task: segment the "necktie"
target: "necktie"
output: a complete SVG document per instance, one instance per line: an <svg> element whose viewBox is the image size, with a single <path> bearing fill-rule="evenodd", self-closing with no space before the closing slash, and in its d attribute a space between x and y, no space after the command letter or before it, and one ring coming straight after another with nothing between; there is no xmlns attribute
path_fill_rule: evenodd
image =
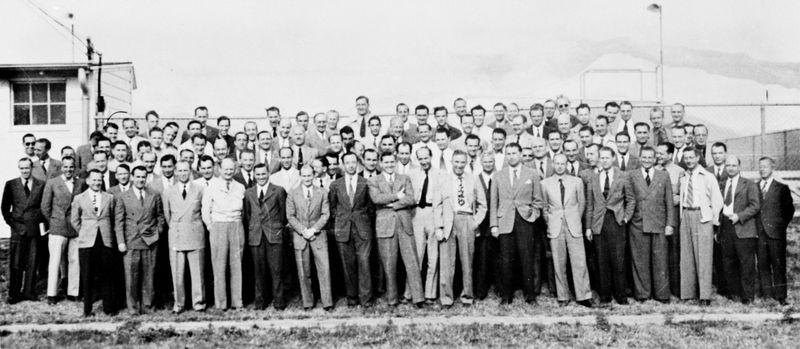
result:
<svg viewBox="0 0 800 349"><path fill-rule="evenodd" d="M246 184L249 188L251 186L252 180L252 176L250 172L247 172L247 180Z"/></svg>
<svg viewBox="0 0 800 349"><path fill-rule="evenodd" d="M444 151L442 151L442 153L440 157L440 162L439 167L441 170L445 170L446 168L446 164L444 156Z"/></svg>
<svg viewBox="0 0 800 349"><path fill-rule="evenodd" d="M628 126L627 122L624 122L623 125L622 133L628 134Z"/></svg>
<svg viewBox="0 0 800 349"><path fill-rule="evenodd" d="M720 180L722 171L721 172L721 167L718 167L716 173L716 177L718 181Z"/></svg>
<svg viewBox="0 0 800 349"><path fill-rule="evenodd" d="M457 177L458 181L458 192L457 201L459 206L463 206L467 203L466 202L464 194L463 181L463 176L459 176Z"/></svg>
<svg viewBox="0 0 800 349"><path fill-rule="evenodd" d="M474 171L474 159L471 159L470 162L470 170L473 171Z"/></svg>
<svg viewBox="0 0 800 349"><path fill-rule="evenodd" d="M140 189L139 192L139 197L140 205L143 206L144 206L144 191Z"/></svg>
<svg viewBox="0 0 800 349"><path fill-rule="evenodd" d="M352 207L354 200L354 195L355 189L353 183L352 185L352 180L350 181L348 181L347 189L347 193Z"/></svg>
<svg viewBox="0 0 800 349"><path fill-rule="evenodd" d="M226 181L226 188L229 192L231 184L230 181Z"/></svg>
<svg viewBox="0 0 800 349"><path fill-rule="evenodd" d="M97 193L94 193L92 196L92 203L94 210L95 214L99 213L98 200Z"/></svg>
<svg viewBox="0 0 800 349"><path fill-rule="evenodd" d="M276 138L278 136L277 129L278 128L273 127L273 138Z"/></svg>
<svg viewBox="0 0 800 349"><path fill-rule="evenodd" d="M187 194L187 189L185 184L183 187L182 196L182 197L185 201Z"/></svg>
<svg viewBox="0 0 800 349"><path fill-rule="evenodd" d="M645 171L646 175L646 179L645 177L646 183L649 186L651 183L650 171L648 170Z"/></svg>
<svg viewBox="0 0 800 349"><path fill-rule="evenodd" d="M563 183L563 179L559 179L559 186L561 198L561 203L563 208L564 204L565 188Z"/></svg>
<svg viewBox="0 0 800 349"><path fill-rule="evenodd" d="M514 186L517 181L518 177L518 173L516 167L513 171L512 182L511 181L511 186L514 187Z"/></svg>
<svg viewBox="0 0 800 349"><path fill-rule="evenodd" d="M603 172L605 177L604 181L603 194L604 198L608 199L608 195L610 187L609 173L608 170L604 170Z"/></svg>
<svg viewBox="0 0 800 349"><path fill-rule="evenodd" d="M687 188L686 190L685 207L693 208L693 192L694 191L693 184L693 176L691 172L688 175Z"/></svg>
<svg viewBox="0 0 800 349"><path fill-rule="evenodd" d="M537 137L541 137L540 132L538 127L536 127L534 128L535 132L535 136Z"/></svg>
<svg viewBox="0 0 800 349"><path fill-rule="evenodd" d="M311 195L311 190L307 188L306 190L305 188L306 194L306 198L309 199L310 199Z"/></svg>
<svg viewBox="0 0 800 349"><path fill-rule="evenodd" d="M47 164L46 162L42 162L42 170L45 176L47 175Z"/></svg>
<svg viewBox="0 0 800 349"><path fill-rule="evenodd" d="M31 192L28 185L29 180L27 179L25 179L24 182L23 187L24 185L24 191L27 198L28 195L29 197Z"/></svg>
<svg viewBox="0 0 800 349"><path fill-rule="evenodd" d="M360 137L362 137L363 138L366 134L366 119L362 117L359 133Z"/></svg>
<svg viewBox="0 0 800 349"><path fill-rule="evenodd" d="M571 162L569 162L568 165L568 173L573 174L574 170L574 164Z"/></svg>
<svg viewBox="0 0 800 349"><path fill-rule="evenodd" d="M761 183L761 190L762 194L766 194L766 189L765 191L767 182L766 180L762 180Z"/></svg>
<svg viewBox="0 0 800 349"><path fill-rule="evenodd" d="M301 168L303 164L303 157L302 148L300 147L298 147L298 157L297 166L298 170L301 169Z"/></svg>
<svg viewBox="0 0 800 349"><path fill-rule="evenodd" d="M728 183L724 200L724 203L726 206L731 205L733 199L732 198L732 188L733 184L731 179L728 179Z"/></svg>
<svg viewBox="0 0 800 349"><path fill-rule="evenodd" d="M102 183L101 181L101 189L102 191L106 191L107 189L106 190L105 177L105 173L104 176Z"/></svg>
<svg viewBox="0 0 800 349"><path fill-rule="evenodd" d="M545 175L544 165L544 161L543 160L539 160L539 166L540 174L543 178Z"/></svg>
<svg viewBox="0 0 800 349"><path fill-rule="evenodd" d="M420 199L417 207L424 208L428 206L427 199L427 194L429 183L428 171L426 169L425 174L425 179L424 179L421 191Z"/></svg>
<svg viewBox="0 0 800 349"><path fill-rule="evenodd" d="M621 160L620 162L621 164L620 169L624 171L626 170L626 164L625 157L623 156L621 156Z"/></svg>

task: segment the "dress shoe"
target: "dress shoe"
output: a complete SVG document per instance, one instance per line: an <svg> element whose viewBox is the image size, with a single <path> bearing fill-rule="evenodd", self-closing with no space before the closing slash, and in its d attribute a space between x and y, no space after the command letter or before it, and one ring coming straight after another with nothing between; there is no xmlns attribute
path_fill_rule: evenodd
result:
<svg viewBox="0 0 800 349"><path fill-rule="evenodd" d="M304 307L304 309L303 307L304 311L309 311L313 309L313 307Z"/></svg>
<svg viewBox="0 0 800 349"><path fill-rule="evenodd" d="M578 301L577 303L582 306L589 308L592 308L593 306L592 301L587 299L588 300Z"/></svg>
<svg viewBox="0 0 800 349"><path fill-rule="evenodd" d="M327 306L323 307L323 310L327 312L329 312L333 311L334 307L332 306Z"/></svg>
<svg viewBox="0 0 800 349"><path fill-rule="evenodd" d="M426 303L427 302L417 302L416 304L415 302L415 307L419 309L423 309L425 307Z"/></svg>
<svg viewBox="0 0 800 349"><path fill-rule="evenodd" d="M711 300L705 299L699 301L699 305L703 307L707 307L711 305Z"/></svg>
<svg viewBox="0 0 800 349"><path fill-rule="evenodd" d="M670 299L657 299L657 301L663 304L668 304L670 303Z"/></svg>
<svg viewBox="0 0 800 349"><path fill-rule="evenodd" d="M403 297L400 299L400 303L405 304L411 303L413 301L409 298Z"/></svg>
<svg viewBox="0 0 800 349"><path fill-rule="evenodd" d="M538 303L536 299L534 298L532 299L526 300L526 302L527 304L535 306L539 304Z"/></svg>
<svg viewBox="0 0 800 349"><path fill-rule="evenodd" d="M185 311L184 310L183 308L173 308L171 312L173 314L179 314Z"/></svg>
<svg viewBox="0 0 800 349"><path fill-rule="evenodd" d="M78 296L71 296L69 295L65 298L69 301L74 302L78 302L80 301L80 297Z"/></svg>
<svg viewBox="0 0 800 349"><path fill-rule="evenodd" d="M621 299L616 300L617 304L622 305L628 305L629 303L628 299L625 297L623 298L619 298Z"/></svg>
<svg viewBox="0 0 800 349"><path fill-rule="evenodd" d="M53 296L48 296L47 299L47 304L50 305L54 305L58 303L58 298Z"/></svg>

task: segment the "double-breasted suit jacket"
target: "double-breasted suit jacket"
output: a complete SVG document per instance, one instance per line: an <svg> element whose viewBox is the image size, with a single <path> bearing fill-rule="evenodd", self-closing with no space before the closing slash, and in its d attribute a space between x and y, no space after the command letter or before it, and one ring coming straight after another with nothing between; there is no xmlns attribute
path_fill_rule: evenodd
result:
<svg viewBox="0 0 800 349"><path fill-rule="evenodd" d="M373 229L373 223L374 206L369 194L368 180L361 176L356 175L356 187L354 193L352 203L350 200L347 187L346 176L333 181L329 189L329 203L334 225L334 235L337 242L347 242L350 238L351 230L356 231L362 240L370 239Z"/></svg>
<svg viewBox="0 0 800 349"><path fill-rule="evenodd" d="M675 219L672 186L671 181L667 172L662 170L651 169L652 173L649 186L641 169L636 169L629 172L631 184L635 197L636 206L631 221L635 226L640 227L644 233L664 233L666 226L670 226L674 228L678 228Z"/></svg>
<svg viewBox="0 0 800 349"><path fill-rule="evenodd" d="M169 236L168 242L171 250L180 251L189 251L204 248L206 244L205 229L203 225L201 209L201 204L204 187L189 180L186 184L186 198L183 197L184 183L177 183L165 190L162 200L164 208L163 209L165 220L169 228L168 236Z"/></svg>

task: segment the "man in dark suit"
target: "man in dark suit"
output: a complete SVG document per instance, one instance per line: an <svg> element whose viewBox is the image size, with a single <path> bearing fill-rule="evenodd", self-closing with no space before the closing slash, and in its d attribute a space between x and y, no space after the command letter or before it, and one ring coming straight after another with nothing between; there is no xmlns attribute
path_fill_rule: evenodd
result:
<svg viewBox="0 0 800 349"><path fill-rule="evenodd" d="M79 275L77 233L70 223L71 205L73 198L86 189L85 181L75 178L76 161L74 157L69 156L62 158L61 175L47 181L42 195L41 210L44 217L48 222L48 244L49 256L47 294L48 304L55 304L57 300L60 277L66 280L67 288L67 296L69 300L76 300L79 295ZM67 261L66 265L62 264L63 260Z"/></svg>
<svg viewBox="0 0 800 349"><path fill-rule="evenodd" d="M581 160L580 150L577 141L573 140L566 140L563 144L563 151L567 158L566 169L566 173L575 177L579 177L580 172L585 169L589 168L589 164Z"/></svg>
<svg viewBox="0 0 800 349"><path fill-rule="evenodd" d="M474 278L474 287L475 299L482 300L487 297L489 289L496 278L494 276L497 264L496 254L497 250L497 238L490 234L490 220L487 214L480 223L478 229L475 242L475 253L473 262ZM495 171L495 158L493 153L488 151L482 154L481 159L482 172L476 175L486 198L491 198L492 175Z"/></svg>
<svg viewBox="0 0 800 349"><path fill-rule="evenodd" d="M741 177L739 173L740 160L735 156L728 156L725 162L727 172L729 177L723 190L723 206L720 218L720 228L716 238L720 241L722 256L723 275L720 281L725 283L725 289L732 295L740 296L741 302L747 304L753 300L755 293L757 273L755 257L757 252L758 234L756 225L757 215L761 207L759 191L757 185L751 181Z"/></svg>
<svg viewBox="0 0 800 349"><path fill-rule="evenodd" d="M132 314L138 314L151 309L153 298L153 290L156 255L159 239L165 229L165 225L161 195L145 185L147 170L142 166L137 166L132 170L133 180L133 185L131 189L119 195L115 200L115 223L114 228L117 239L119 251L124 254L124 260L126 283L127 306Z"/></svg>
<svg viewBox="0 0 800 349"><path fill-rule="evenodd" d="M762 157L759 161L759 171L761 179L759 184L761 196L761 209L760 214L757 218L757 226L759 231L757 256L760 284L764 297L771 297L785 306L787 295L786 260L786 230L793 217L795 209L790 189L786 185L775 180L773 176L773 170L775 166L775 160L769 157Z"/></svg>
<svg viewBox="0 0 800 349"><path fill-rule="evenodd" d="M218 138L219 130L213 126L207 125L207 123L209 116L208 109L204 106L197 106L194 111L194 120L198 121L201 125L201 129L200 134L204 134L205 138L213 142L215 140ZM190 139L191 137L187 131L184 131L181 137L181 143L183 143Z"/></svg>
<svg viewBox="0 0 800 349"><path fill-rule="evenodd" d="M92 156L94 152L99 140L105 137L101 131L93 131L89 138L90 142L86 144L83 144L77 147L75 151L76 155L76 173L80 173L81 171L86 170L88 165L92 160Z"/></svg>
<svg viewBox="0 0 800 349"><path fill-rule="evenodd" d="M612 165L616 155L614 150L608 147L602 147L599 153L600 173L589 173L583 178L586 189L587 203L584 218L584 225L587 231L587 235L592 234L598 265L598 284L596 288L602 303L609 303L613 297L619 305L628 303L625 293L626 281L624 260L626 239L626 226L634 213L636 201L627 173Z"/></svg>
<svg viewBox="0 0 800 349"><path fill-rule="evenodd" d="M556 129L548 125L544 120L544 109L542 104L536 103L530 107L529 114L530 120L530 124L526 130L527 132L535 137L542 138L547 138L551 131L556 131Z"/></svg>
<svg viewBox="0 0 800 349"><path fill-rule="evenodd" d="M38 266L38 239L42 232L40 226L45 220L40 209L45 182L32 177L33 160L25 156L18 161L20 177L7 181L4 188L1 206L3 218L10 228L11 232L11 239L9 253L9 263L8 304L14 304L23 299L35 300L35 285Z"/></svg>
<svg viewBox="0 0 800 349"><path fill-rule="evenodd" d="M284 256L283 231L287 224L286 211L285 212L287 193L283 188L274 184L269 181L270 174L265 164L261 163L254 166L256 185L246 190L244 210L248 229L247 241L250 248L254 265L255 277L255 296L254 305L256 309L264 309L267 302L265 295L267 288L267 272L271 279L273 304L276 309L283 310L286 306L287 298L284 293L283 266Z"/></svg>
<svg viewBox="0 0 800 349"><path fill-rule="evenodd" d="M255 163L255 154L252 150L246 149L241 152L240 158L238 162L240 166L234 175L233 180L245 186L245 188L249 188L255 185L256 183L253 170Z"/></svg>
<svg viewBox="0 0 800 349"><path fill-rule="evenodd" d="M91 169L96 169L101 172L101 190L106 191L112 187L117 185L118 181L114 171L108 171L108 153L98 150L92 156L92 162L87 166L88 170L83 170L78 177L82 179L87 179Z"/></svg>
<svg viewBox="0 0 800 349"><path fill-rule="evenodd" d="M414 190L409 176L395 174L395 155L391 153L383 153L381 157L381 166L383 172L369 180L369 194L377 209L376 216L376 233L380 257L386 276L386 295L388 304L395 307L398 303L397 267L398 251L404 264L413 302L419 307L423 307L424 301L421 278L412 226L411 213L416 204Z"/></svg>
<svg viewBox="0 0 800 349"><path fill-rule="evenodd" d="M508 165L493 176L489 204L489 214L491 234L498 239L501 265L499 273L500 278L499 289L502 304L510 304L513 300L513 262L516 256L521 263L523 289L526 302L536 303L536 290L540 288L541 248L535 243L543 243L534 238L541 233L534 230L533 222L539 218L542 206L540 179L536 170L523 166L520 161L521 147L516 143L510 143L505 148L505 160Z"/></svg>
<svg viewBox="0 0 800 349"><path fill-rule="evenodd" d="M672 235L675 228L672 186L669 175L666 171L654 169L655 159L655 151L652 147L644 146L641 152L641 169L629 171L631 184L636 200L635 210L631 220L629 234L633 271L634 295L637 300L642 301L652 298L662 302L668 302L670 295L668 272L668 254L666 236Z"/></svg>
<svg viewBox="0 0 800 349"><path fill-rule="evenodd" d="M631 143L629 134L621 132L615 136L615 141L617 152L614 163L614 166L619 167L623 171L629 171L637 169L641 166L638 157L630 153L629 151Z"/></svg>
<svg viewBox="0 0 800 349"><path fill-rule="evenodd" d="M727 172L725 169L725 163L727 155L727 147L725 143L719 142L715 142L711 147L712 164L708 165L706 169L709 173L713 174L719 184L720 192L723 192L728 176ZM713 271L712 282L717 289L717 292L723 295L727 294L725 287L721 280L723 274L720 242L716 240L713 243ZM714 232L719 233L719 226L714 226Z"/></svg>
<svg viewBox="0 0 800 349"><path fill-rule="evenodd" d="M332 183L329 190L329 197L330 209L334 224L334 234L342 261L348 305L353 306L359 303L363 306L368 307L372 304L372 291L370 257L372 246L373 220L374 208L369 195L367 180L356 174L358 167L358 159L356 154L347 152L343 158L343 166L345 175Z"/></svg>
<svg viewBox="0 0 800 349"><path fill-rule="evenodd" d="M101 284L101 297L103 301L103 311L107 314L111 314L116 311L113 288L113 283L115 279L112 275L115 271L111 262L114 258L113 252L116 247L115 238L112 228L112 224L115 206L115 201L113 195L102 191L103 179L103 174L100 170L94 169L89 172L87 183L90 188L74 198L72 203L71 214L71 223L78 232L78 239L81 288L83 292L83 315L87 317L92 315L92 306L94 302L94 282L96 277Z"/></svg>

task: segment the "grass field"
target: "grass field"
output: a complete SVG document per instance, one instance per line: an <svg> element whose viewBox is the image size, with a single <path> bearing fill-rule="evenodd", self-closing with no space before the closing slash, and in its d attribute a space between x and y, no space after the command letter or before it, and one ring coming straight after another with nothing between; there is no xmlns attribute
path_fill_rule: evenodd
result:
<svg viewBox="0 0 800 349"><path fill-rule="evenodd" d="M793 322L766 323L757 326L733 323L688 323L664 325L646 325L631 327L604 324L599 320L597 326L561 325L545 326L489 325L420 326L412 329L392 327L341 327L336 329L250 330L207 330L199 332L180 333L168 330L124 330L111 334L89 331L66 333L0 334L0 348L39 346L77 347L118 345L127 346L182 346L187 343L197 347L234 346L335 346L339 347L456 346L525 346L584 347L604 346L617 347L772 347L793 347L800 325ZM27 323L64 323L110 321L131 324L149 321L190 321L352 318L369 318L439 316L449 317L470 316L576 316L591 315L600 318L610 315L712 313L756 313L771 312L786 313L799 311L800 290L792 285L789 289L788 306L780 306L777 302L759 299L747 306L715 295L711 307L700 307L694 302L682 302L675 299L668 305L652 301L628 305L589 309L574 305L560 308L552 297L540 297L538 305L532 306L520 301L521 294L513 305L500 305L498 297L492 296L468 308L458 304L447 310L432 305L421 310L409 305L390 307L381 299L370 309L348 308L342 298L333 312L326 312L319 308L305 312L296 298L285 311L277 311L271 308L261 311L246 309L225 312L211 311L200 313L191 311L175 315L166 310L133 317L124 313L110 318L98 311L94 317L86 319L81 316L80 304L63 301L52 307L43 302L24 302L11 306L5 304L5 281L0 277L0 290L3 294L0 310L0 325ZM797 224L790 228L788 263L790 284L800 279L800 240Z"/></svg>

